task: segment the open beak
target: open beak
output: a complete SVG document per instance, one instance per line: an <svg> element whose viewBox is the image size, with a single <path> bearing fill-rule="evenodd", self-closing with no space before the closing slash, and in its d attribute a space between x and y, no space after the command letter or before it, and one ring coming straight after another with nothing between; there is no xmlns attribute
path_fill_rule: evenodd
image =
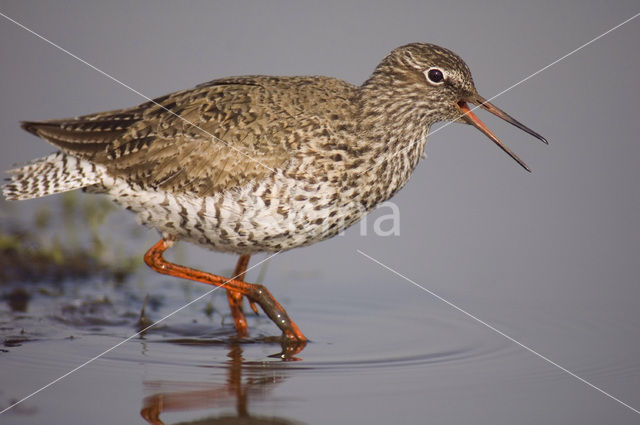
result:
<svg viewBox="0 0 640 425"><path fill-rule="evenodd" d="M495 136L495 135L470 109L466 101L459 101L458 106L463 115L459 118L463 121L474 126L488 137L517 162L526 170L531 172L530 168L514 153ZM548 144L547 140L537 133L522 124L506 113L478 95L476 95L474 99L469 101L475 104L513 125L537 138L546 144Z"/></svg>

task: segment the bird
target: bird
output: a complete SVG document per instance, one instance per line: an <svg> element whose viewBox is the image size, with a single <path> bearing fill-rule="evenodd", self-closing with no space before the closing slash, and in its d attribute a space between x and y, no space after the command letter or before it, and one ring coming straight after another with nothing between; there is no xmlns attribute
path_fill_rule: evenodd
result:
<svg viewBox="0 0 640 425"><path fill-rule="evenodd" d="M411 43L392 50L360 86L326 76L276 76L250 75L217 79L153 99L134 107L64 119L22 122L22 128L52 144L58 151L7 171L11 175L2 191L7 200L25 200L77 189L106 195L121 206L136 213L140 222L159 231L162 238L145 253L144 262L156 272L225 288L238 337L248 337L248 327L243 308L244 296L255 313L259 306L282 332L281 340L304 344L308 339L264 285L244 281L250 257L258 253L277 253L334 237L405 186L423 156L430 127L444 121L471 124L529 172L529 167L494 135L474 113L470 103L489 112L548 144L547 140L479 95L468 67L458 55L447 49L430 43ZM216 251L239 255L233 276L225 277L166 261L162 254L180 239Z"/></svg>

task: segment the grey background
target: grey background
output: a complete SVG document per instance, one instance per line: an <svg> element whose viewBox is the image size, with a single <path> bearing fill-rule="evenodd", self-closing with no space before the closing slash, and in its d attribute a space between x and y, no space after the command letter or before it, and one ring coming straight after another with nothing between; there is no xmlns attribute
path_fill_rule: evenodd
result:
<svg viewBox="0 0 640 425"><path fill-rule="evenodd" d="M401 236L377 238L371 228L364 237L355 226L342 237L283 254L271 263L272 281L290 269L321 274L322 288L300 280L289 296L295 300L295 291L318 293L318 303L330 303L346 284L366 290L368 281L384 281L416 297L430 297L357 253L361 250L490 323L637 408L640 408L640 297L639 272L640 154L638 109L640 17L494 100L496 104L550 140L548 147L487 113L478 113L488 126L534 170L528 175L473 127L454 124L429 137L426 159L419 166L407 187L392 199L401 210ZM245 74L315 74L335 76L357 84L365 80L381 58L397 45L423 40L448 47L463 57L472 70L478 91L487 99L640 11L638 1L519 1L325 2L315 5L292 2L57 2L1 1L1 11L151 98L221 76ZM52 152L50 146L19 129L19 121L66 117L134 105L145 100L0 16L0 169ZM639 420L636 414L577 381L563 381L568 392L584 395L584 406L603 405L623 423ZM190 262L197 264L233 263L232 257L190 247ZM528 359L546 372L554 368L533 357ZM558 416L559 424L573 418Z"/></svg>

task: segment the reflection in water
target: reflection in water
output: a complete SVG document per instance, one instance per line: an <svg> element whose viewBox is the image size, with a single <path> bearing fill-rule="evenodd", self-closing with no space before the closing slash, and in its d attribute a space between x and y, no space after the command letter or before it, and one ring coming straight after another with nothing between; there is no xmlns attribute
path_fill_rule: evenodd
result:
<svg viewBox="0 0 640 425"><path fill-rule="evenodd" d="M183 424L204 425L222 424L283 425L303 425L299 422L276 417L261 417L249 415L248 404L250 398L263 397L269 390L283 381L285 377L270 368L252 368L250 364L244 362L241 345L232 342L228 356L231 360L227 364L227 378L225 383L180 382L166 381L147 381L144 386L155 393L143 400L143 407L140 413L147 422L154 425L164 425L159 416L164 412L179 412L193 410L225 407L235 405L236 411L235 415L226 414L188 422L179 422ZM250 378L242 379L243 372L251 371Z"/></svg>

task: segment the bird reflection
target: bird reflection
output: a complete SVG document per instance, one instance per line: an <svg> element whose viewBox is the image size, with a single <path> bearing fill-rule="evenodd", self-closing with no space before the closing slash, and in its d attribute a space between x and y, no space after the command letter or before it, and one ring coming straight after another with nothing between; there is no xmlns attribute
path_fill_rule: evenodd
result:
<svg viewBox="0 0 640 425"><path fill-rule="evenodd" d="M242 348L238 343L232 343L228 355L230 359L226 364L227 376L224 383L204 382L147 381L144 386L155 393L143 400L141 415L149 424L160 425L166 424L159 417L164 412L182 412L191 410L221 408L235 405L235 415L227 412L223 415L209 417L179 424L206 425L234 424L253 425L305 425L300 422L278 417L255 416L250 414L248 406L250 400L264 398L265 394L284 380L283 369L277 368L265 368L263 363L258 368L244 361ZM243 374L248 375L243 380Z"/></svg>

